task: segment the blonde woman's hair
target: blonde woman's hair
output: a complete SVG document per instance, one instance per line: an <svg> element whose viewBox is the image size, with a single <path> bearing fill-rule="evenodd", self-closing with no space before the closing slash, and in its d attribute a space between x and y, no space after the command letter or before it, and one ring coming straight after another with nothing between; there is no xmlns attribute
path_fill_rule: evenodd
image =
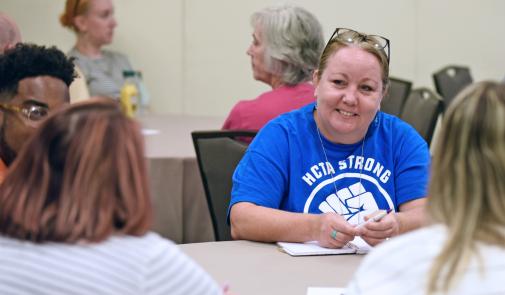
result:
<svg viewBox="0 0 505 295"><path fill-rule="evenodd" d="M440 223L446 226L448 231L448 238L431 268L428 280L428 294L439 292L448 292L456 283L467 267L471 258L478 258L479 253L476 246L478 242L505 247L505 167L505 85L492 82L480 82L470 86L458 95L445 114L442 133L434 154L429 194L428 211L435 223Z"/></svg>

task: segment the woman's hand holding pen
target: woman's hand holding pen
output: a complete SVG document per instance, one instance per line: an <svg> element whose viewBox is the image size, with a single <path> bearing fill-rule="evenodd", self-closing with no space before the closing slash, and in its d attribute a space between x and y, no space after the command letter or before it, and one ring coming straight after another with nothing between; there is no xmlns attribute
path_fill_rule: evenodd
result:
<svg viewBox="0 0 505 295"><path fill-rule="evenodd" d="M400 224L395 212L391 212L378 221L368 222L362 226L357 228L357 235L361 236L368 244L374 246L391 237L399 234L400 230ZM372 217L368 216L364 218L367 220Z"/></svg>
<svg viewBox="0 0 505 295"><path fill-rule="evenodd" d="M391 237L399 234L400 230L400 223L397 215L393 212L383 210L379 210L365 217L365 222L355 227L349 223L341 216L335 213L327 213L318 215L317 224L317 234L315 238L321 246L328 248L341 248L353 240L355 236L360 236L369 244L374 246Z"/></svg>
<svg viewBox="0 0 505 295"><path fill-rule="evenodd" d="M335 213L327 213L318 215L317 234L316 239L321 247L332 248L341 248L354 239L357 234L357 229L346 221L343 217Z"/></svg>

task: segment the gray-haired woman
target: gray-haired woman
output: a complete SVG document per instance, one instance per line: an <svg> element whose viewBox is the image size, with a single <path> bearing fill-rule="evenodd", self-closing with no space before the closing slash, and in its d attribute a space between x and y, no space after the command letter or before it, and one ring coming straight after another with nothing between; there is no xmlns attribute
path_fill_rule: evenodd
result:
<svg viewBox="0 0 505 295"><path fill-rule="evenodd" d="M264 93L252 100L244 100L237 103L231 111L223 126L223 129L242 129L259 130L267 122L281 114L301 107L314 101L314 88L310 81L314 70L317 66L321 52L324 46L323 32L320 24L313 14L300 7L283 5L268 7L254 13L251 18L251 23L254 29L252 43L246 52L250 56L254 79L270 85L272 90Z"/></svg>

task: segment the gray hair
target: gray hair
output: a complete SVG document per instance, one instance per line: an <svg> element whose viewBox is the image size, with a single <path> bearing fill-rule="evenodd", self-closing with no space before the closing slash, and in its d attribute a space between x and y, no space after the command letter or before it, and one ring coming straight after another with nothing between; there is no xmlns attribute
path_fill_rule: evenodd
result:
<svg viewBox="0 0 505 295"><path fill-rule="evenodd" d="M303 8L294 6L285 5L268 7L254 13L251 18L251 23L254 27L258 27L262 34L265 44L266 49L264 58L267 71L275 75L279 75L283 83L290 85L295 85L299 83L310 79L313 72L317 67L322 50L324 46L324 39L321 25L314 15Z"/></svg>

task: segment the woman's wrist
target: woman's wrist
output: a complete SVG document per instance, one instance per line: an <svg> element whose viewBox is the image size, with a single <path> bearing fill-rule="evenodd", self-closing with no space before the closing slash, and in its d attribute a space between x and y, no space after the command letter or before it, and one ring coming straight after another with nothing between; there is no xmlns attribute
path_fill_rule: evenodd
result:
<svg viewBox="0 0 505 295"><path fill-rule="evenodd" d="M323 214L308 214L307 216L309 219L309 239L307 240L315 241L313 240L318 240L320 236L320 232L323 230L322 227Z"/></svg>

